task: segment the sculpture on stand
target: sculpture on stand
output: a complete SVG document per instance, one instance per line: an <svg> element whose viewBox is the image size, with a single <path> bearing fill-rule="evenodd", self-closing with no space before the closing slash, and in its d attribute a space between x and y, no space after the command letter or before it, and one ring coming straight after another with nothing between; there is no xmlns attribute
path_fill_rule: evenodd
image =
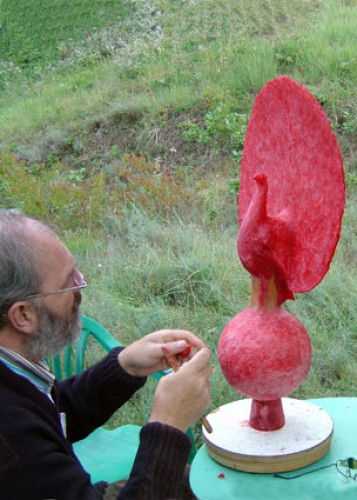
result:
<svg viewBox="0 0 357 500"><path fill-rule="evenodd" d="M218 347L219 364L228 383L239 392L249 397L250 408L248 420L243 422L240 411L246 412L247 401L239 402L234 406L228 405L211 414L214 431L212 437L204 436L213 457L227 465L244 470L271 472L296 468L320 458L329 448L333 426L328 416L297 400L283 399L303 382L310 369L312 352L309 334L300 321L281 306L288 300L294 300L294 294L310 291L320 283L328 270L340 236L345 200L345 189L342 159L335 136L321 107L304 86L283 75L267 83L257 96L247 130L240 173L238 254L243 265L252 277L250 305L234 317L223 330ZM298 434L293 436L294 444L284 446L275 431L281 430L281 438L286 439L283 429L287 424L286 410L291 414ZM311 425L326 429L313 442L305 443L304 434L312 432ZM226 426L221 437L215 429ZM235 442L236 433L238 437L237 449L231 443ZM248 455L242 448L248 442Z"/></svg>

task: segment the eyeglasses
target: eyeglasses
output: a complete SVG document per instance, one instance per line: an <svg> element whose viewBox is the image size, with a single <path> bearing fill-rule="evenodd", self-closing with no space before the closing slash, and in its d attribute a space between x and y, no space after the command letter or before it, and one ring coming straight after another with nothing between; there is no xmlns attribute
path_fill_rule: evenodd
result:
<svg viewBox="0 0 357 500"><path fill-rule="evenodd" d="M70 291L74 291L79 290L88 286L88 284L87 280L81 272L77 269L75 269L73 273L73 281L75 285L76 286L61 289L54 291L40 293L27 296L24 300L26 300L41 297L46 295L50 295L67 292Z"/></svg>

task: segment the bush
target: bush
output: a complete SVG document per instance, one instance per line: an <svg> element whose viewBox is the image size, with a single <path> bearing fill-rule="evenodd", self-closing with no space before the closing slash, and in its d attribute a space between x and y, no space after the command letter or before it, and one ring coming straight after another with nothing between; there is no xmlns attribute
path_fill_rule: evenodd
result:
<svg viewBox="0 0 357 500"><path fill-rule="evenodd" d="M103 175L98 174L86 179L79 185L69 181L61 169L61 164L56 164L50 167L36 165L30 168L22 161L18 161L14 155L8 152L0 154L0 193L1 199L0 204L1 208L17 208L32 216L51 221L62 229L75 229L79 225L89 227L96 228L106 209L106 194Z"/></svg>

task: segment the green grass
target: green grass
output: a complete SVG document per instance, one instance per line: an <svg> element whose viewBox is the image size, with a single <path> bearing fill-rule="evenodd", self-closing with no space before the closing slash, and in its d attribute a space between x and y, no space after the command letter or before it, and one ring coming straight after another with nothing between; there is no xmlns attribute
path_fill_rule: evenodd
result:
<svg viewBox="0 0 357 500"><path fill-rule="evenodd" d="M236 194L242 136L256 94L269 79L285 73L305 84L322 104L338 138L345 164L348 196L341 239L330 270L320 286L285 306L305 324L313 343L313 363L308 377L292 396L305 398L324 396L354 396L357 371L357 322L355 302L357 287L357 217L356 204L357 154L356 83L357 7L351 1L251 0L200 0L195 2L159 0L128 2L101 1L83 2L12 2L3 0L1 16L0 110L0 206L18 206L55 222L91 283L84 293L83 312L97 319L125 344L155 329L167 327L192 329L207 342L213 353L212 408L240 397L224 380L215 354L221 331L230 318L249 304L250 277L238 261L236 250L237 219ZM149 414L153 384L149 384L113 421L130 420L141 424ZM39 9L46 13L53 6L52 12L42 23ZM19 9L29 9L28 16L18 16ZM166 178L162 169L167 166L173 175Z"/></svg>
<svg viewBox="0 0 357 500"><path fill-rule="evenodd" d="M0 123L0 141L23 138L45 126L75 127L89 120L105 116L118 106L156 111L167 107L189 105L204 98L209 100L212 96L238 101L245 112L251 107L252 100L249 96L256 93L266 81L283 72L287 73L308 85L314 86L335 111L338 104L341 113L355 92L355 59L356 33L354 20L355 8L341 5L337 2L287 2L280 0L224 2L202 1L191 4L187 2L174 3L157 0L149 4L137 2L140 15L136 12L110 29L101 29L100 36L91 38L86 45L79 42L69 46L67 56L55 63L51 57L48 61L54 69L43 74L43 79L36 83L24 78L24 85L20 86L22 100L18 102L16 88L21 78L15 73L17 83L3 89L3 106ZM87 59L92 54L97 54L104 40L110 40L111 57L100 65Z"/></svg>
<svg viewBox="0 0 357 500"><path fill-rule="evenodd" d="M0 60L11 62L31 73L40 67L45 67L66 55L68 41L81 41L90 35L93 30L99 30L105 27L110 23L124 18L133 11L130 3L124 0L118 2L114 0L76 0L69 2L62 0L53 0L46 2L34 2L30 0L19 0L15 2L8 0L2 0L1 5Z"/></svg>

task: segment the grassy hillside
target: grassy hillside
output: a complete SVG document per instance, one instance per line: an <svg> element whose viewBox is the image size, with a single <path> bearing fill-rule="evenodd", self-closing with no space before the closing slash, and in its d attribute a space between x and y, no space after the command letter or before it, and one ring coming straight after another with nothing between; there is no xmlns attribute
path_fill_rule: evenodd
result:
<svg viewBox="0 0 357 500"><path fill-rule="evenodd" d="M113 0L77 0L70 2L63 0L50 0L46 2L34 2L30 0L19 0L15 2L8 0L2 0L1 5L0 59L4 62L10 62L19 67L30 74L45 68L66 56L67 44L71 42L78 42L113 23L120 21L133 12L133 6L126 0L117 1Z"/></svg>
<svg viewBox="0 0 357 500"><path fill-rule="evenodd" d="M13 66L2 71L2 113L0 119L0 142L23 141L34 133L54 128L65 130L86 126L86 122L94 123L133 118L142 133L134 140L137 148L151 146L155 127L161 132L166 119L162 119L162 113L176 114L195 106L194 114L203 113L219 101L244 113L249 112L254 96L266 81L281 73L287 73L309 87L324 104L332 122L339 125L346 122L350 128L355 127L356 46L355 7L344 2L314 0L307 2L278 0L173 2L161 0L135 2L136 10L105 28L91 32L77 41L73 38L61 44L65 46L61 58L53 59L52 52L35 82L13 59Z"/></svg>
<svg viewBox="0 0 357 500"><path fill-rule="evenodd" d="M249 277L236 258L236 201L239 167L246 126L256 94L268 80L285 73L308 87L324 108L340 144L345 166L348 197L342 235L331 269L320 286L286 305L306 326L312 338L314 356L310 375L294 395L300 397L355 395L357 340L356 296L357 286L357 214L356 210L357 154L356 74L357 8L354 1L249 0L144 1L40 2L54 13L41 20L36 2L2 2L1 20L2 54L0 70L0 206L19 206L30 213L55 221L91 284L85 292L84 311L100 320L125 343L164 326L190 328L203 337L215 353L221 330L230 318L249 303ZM239 397L224 380L214 355L215 371L212 390L213 407ZM141 422L150 410L146 391L119 417Z"/></svg>

